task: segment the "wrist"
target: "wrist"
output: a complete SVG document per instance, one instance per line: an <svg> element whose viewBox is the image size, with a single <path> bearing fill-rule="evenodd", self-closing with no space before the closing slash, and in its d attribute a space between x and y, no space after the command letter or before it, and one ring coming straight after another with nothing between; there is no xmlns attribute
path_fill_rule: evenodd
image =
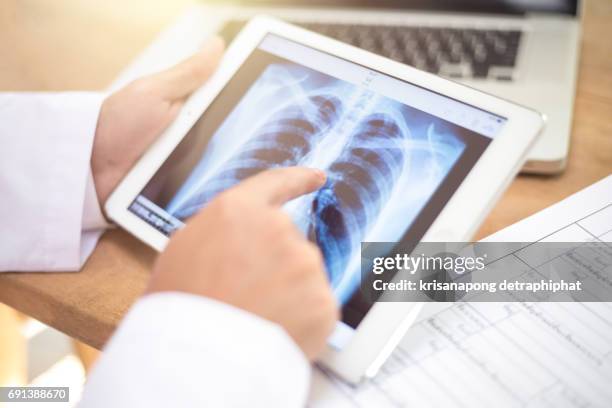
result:
<svg viewBox="0 0 612 408"><path fill-rule="evenodd" d="M99 157L99 154L96 154L95 143L94 144L94 152L92 156L91 165L92 174L96 193L100 204L102 207L110 195L116 184L117 176L113 174L114 172L112 163L107 163L107 161Z"/></svg>
<svg viewBox="0 0 612 408"><path fill-rule="evenodd" d="M103 101L93 143L91 162L90 164L96 192L100 204L102 207L114 189L127 171L126 165L123 163L126 152L125 140L119 129L112 126L114 121L112 117L112 96Z"/></svg>

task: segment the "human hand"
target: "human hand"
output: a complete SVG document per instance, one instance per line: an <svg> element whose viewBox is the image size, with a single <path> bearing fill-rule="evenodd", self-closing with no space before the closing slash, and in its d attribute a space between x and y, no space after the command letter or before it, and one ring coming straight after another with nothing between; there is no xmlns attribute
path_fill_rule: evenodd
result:
<svg viewBox="0 0 612 408"><path fill-rule="evenodd" d="M216 38L209 41L199 53L167 70L138 79L111 95L103 102L99 117L93 147L91 166L97 194L100 203L104 203L112 191L149 146L169 125L175 118L186 98L206 81L215 69L222 55L224 46L222 39Z"/></svg>
<svg viewBox="0 0 612 408"><path fill-rule="evenodd" d="M253 313L278 324L286 330L309 359L316 359L324 349L326 340L339 317L339 311L325 273L322 256L318 248L304 237L281 207L287 201L320 188L325 183L325 174L318 170L295 167L265 171L220 194L173 236L167 248L157 259L147 292L177 291L192 293L215 299Z"/></svg>

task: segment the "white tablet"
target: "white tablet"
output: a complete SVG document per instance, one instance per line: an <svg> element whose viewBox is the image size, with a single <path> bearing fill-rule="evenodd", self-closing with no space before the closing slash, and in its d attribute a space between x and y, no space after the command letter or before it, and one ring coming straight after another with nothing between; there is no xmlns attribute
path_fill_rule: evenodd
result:
<svg viewBox="0 0 612 408"><path fill-rule="evenodd" d="M108 217L157 250L162 250L171 234L221 191L262 170L273 167L299 165L322 168L328 175L328 184L319 191L290 202L285 207L299 228L321 247L332 287L342 306L342 320L331 337L322 363L352 383L375 374L417 315L421 305L410 303L368 303L360 290L360 242L424 240L468 241L497 198L516 174L543 124L542 115L523 107L288 24L264 16L253 19L229 47L216 74L188 100L176 120L138 162L105 204Z"/></svg>

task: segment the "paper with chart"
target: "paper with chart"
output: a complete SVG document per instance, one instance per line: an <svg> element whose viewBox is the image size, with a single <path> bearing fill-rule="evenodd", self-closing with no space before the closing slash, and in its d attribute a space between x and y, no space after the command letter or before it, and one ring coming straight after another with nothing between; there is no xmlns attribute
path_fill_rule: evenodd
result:
<svg viewBox="0 0 612 408"><path fill-rule="evenodd" d="M612 407L612 303L456 303L449 307L432 313L413 326L377 377L354 389L321 370L314 372L310 406L365 406L471 407L478 406L513 407L523 406L530 407ZM612 243L612 175L551 207L489 237L486 241L527 242L543 241L564 242L582 242L594 239Z"/></svg>

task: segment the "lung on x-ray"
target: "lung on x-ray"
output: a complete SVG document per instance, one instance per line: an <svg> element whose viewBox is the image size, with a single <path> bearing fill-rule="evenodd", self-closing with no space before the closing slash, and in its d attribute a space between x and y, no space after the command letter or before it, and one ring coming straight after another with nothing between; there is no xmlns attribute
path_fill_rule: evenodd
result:
<svg viewBox="0 0 612 408"><path fill-rule="evenodd" d="M303 233L320 247L324 257L328 275L336 294L342 303L346 302L359 282L360 242L365 241L398 241L465 149L465 144L444 121L359 86L292 63L276 63L267 67L215 133L201 159L165 209L172 215L183 221L203 207L220 192L265 169L299 165L324 169L329 177L326 185L318 191L290 202L285 207Z"/></svg>

